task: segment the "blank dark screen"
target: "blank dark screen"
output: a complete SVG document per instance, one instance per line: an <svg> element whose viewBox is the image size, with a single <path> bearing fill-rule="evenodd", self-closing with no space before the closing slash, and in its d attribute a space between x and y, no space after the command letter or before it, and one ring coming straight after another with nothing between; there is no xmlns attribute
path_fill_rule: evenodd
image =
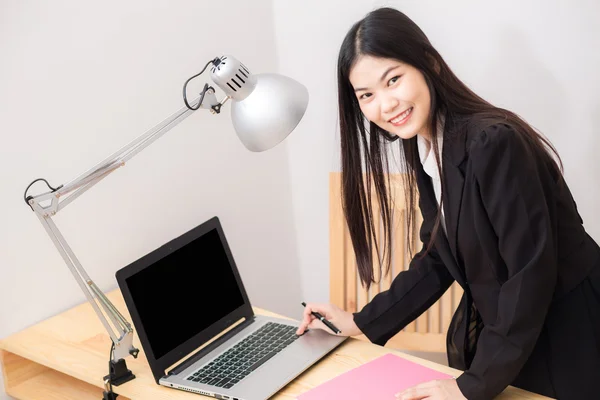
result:
<svg viewBox="0 0 600 400"><path fill-rule="evenodd" d="M217 231L214 229L125 280L130 292L155 358L158 359L244 304L243 298Z"/></svg>

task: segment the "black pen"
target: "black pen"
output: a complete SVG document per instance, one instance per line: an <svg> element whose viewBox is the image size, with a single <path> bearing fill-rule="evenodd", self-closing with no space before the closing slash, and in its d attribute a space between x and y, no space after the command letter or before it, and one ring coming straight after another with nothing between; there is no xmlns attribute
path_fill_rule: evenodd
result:
<svg viewBox="0 0 600 400"><path fill-rule="evenodd" d="M322 322L330 329L335 333L337 334L341 334L342 332L330 322L321 315L320 313L312 311L311 314L321 321ZM306 307L306 303L302 302L302 306Z"/></svg>

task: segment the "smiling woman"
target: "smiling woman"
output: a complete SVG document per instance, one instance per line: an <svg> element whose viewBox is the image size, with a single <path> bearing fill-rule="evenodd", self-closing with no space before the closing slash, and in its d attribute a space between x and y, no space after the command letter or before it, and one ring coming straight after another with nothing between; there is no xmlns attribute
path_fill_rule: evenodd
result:
<svg viewBox="0 0 600 400"><path fill-rule="evenodd" d="M359 103L362 112L366 118L391 134L404 139L411 139L419 132L426 137L430 137L429 122L430 106L431 102L429 88L423 75L417 68L393 59L381 58L366 55L359 57L351 71L349 78Z"/></svg>
<svg viewBox="0 0 600 400"><path fill-rule="evenodd" d="M330 305L307 304L299 334L307 327L324 329L309 313L319 312L348 335L362 334L380 346L421 315L456 282L465 291L447 332L448 365L465 371L458 379L428 382L397 395L403 399L448 400L452 399L489 400L511 385L559 399L597 398L596 382L600 382L600 248L587 233L563 174L561 161L553 146L515 113L492 105L474 93L456 76L419 27L403 13L387 7L373 11L352 26L341 45L337 69L342 169L342 204L361 282L367 288L391 266L392 223L394 199L390 197L390 178L387 155L393 150L404 165L406 208L413 212L417 196L423 220L419 235L424 247L413 257L408 270L399 273L387 290L378 294L358 312L351 313ZM416 216L408 214L408 244ZM383 226L381 236L377 231L379 218Z"/></svg>

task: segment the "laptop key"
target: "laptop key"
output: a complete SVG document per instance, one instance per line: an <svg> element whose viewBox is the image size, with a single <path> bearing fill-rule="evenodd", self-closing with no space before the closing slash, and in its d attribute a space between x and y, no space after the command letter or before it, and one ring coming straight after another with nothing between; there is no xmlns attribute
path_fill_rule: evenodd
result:
<svg viewBox="0 0 600 400"><path fill-rule="evenodd" d="M222 387L225 388L227 389L230 388L234 386L234 384L230 383L227 384Z"/></svg>
<svg viewBox="0 0 600 400"><path fill-rule="evenodd" d="M221 380L219 378L215 378L209 382L208 383L209 385L213 385Z"/></svg>
<svg viewBox="0 0 600 400"><path fill-rule="evenodd" d="M253 371L259 367L275 355L277 354L276 352L272 352L270 353L269 353L263 357L258 361L249 367L249 371Z"/></svg>

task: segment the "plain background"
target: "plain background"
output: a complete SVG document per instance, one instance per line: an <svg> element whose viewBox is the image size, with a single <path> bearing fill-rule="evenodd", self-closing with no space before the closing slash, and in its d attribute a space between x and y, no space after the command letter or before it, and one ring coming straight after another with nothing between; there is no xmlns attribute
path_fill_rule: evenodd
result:
<svg viewBox="0 0 600 400"><path fill-rule="evenodd" d="M54 220L92 278L105 292L116 288L114 272L165 242L215 215L219 216L253 304L299 319L302 301L327 301L329 296L328 203L328 172L339 170L339 143L335 70L338 49L348 28L373 8L384 5L395 6L417 22L459 77L480 95L495 104L517 112L552 141L563 158L565 173L589 234L600 240L600 214L596 206L600 193L600 168L596 158L600 147L600 51L600 4L592 0L564 1L372 1L310 0L295 2L281 0L231 1L106 1L101 4L63 0L50 2L5 0L0 1L0 116L2 141L0 161L0 211L0 339L86 300L37 218L22 200L23 190L35 177L47 178L52 185L64 184L182 107L181 84L214 57L231 53L254 72L280 72L305 83L310 93L309 109L297 129L282 145L263 153L251 153L243 147L230 123L228 106L217 117L205 111L197 112L63 210ZM206 73L191 89L196 90L208 79ZM42 192L43 184L37 183L32 192Z"/></svg>

